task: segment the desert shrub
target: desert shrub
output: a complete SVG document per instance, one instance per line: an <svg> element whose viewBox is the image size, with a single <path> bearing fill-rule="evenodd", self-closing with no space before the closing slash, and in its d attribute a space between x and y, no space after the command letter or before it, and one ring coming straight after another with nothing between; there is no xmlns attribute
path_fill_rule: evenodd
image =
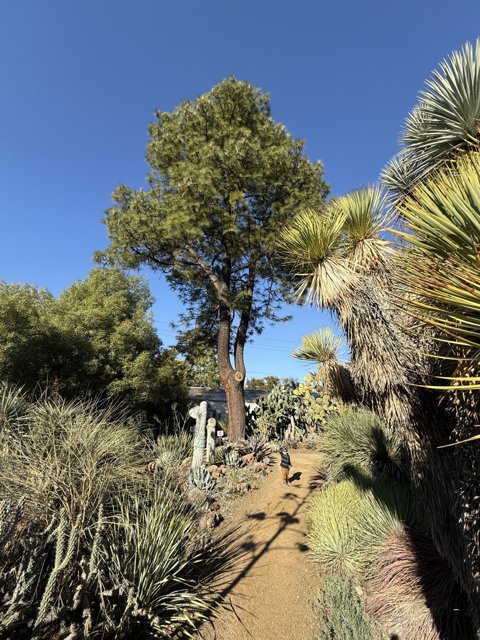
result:
<svg viewBox="0 0 480 640"><path fill-rule="evenodd" d="M211 548L197 526L197 505L192 507L187 494L157 475L143 472L145 446L137 426L123 417L116 408L90 402L65 402L57 399L44 399L28 407L20 429L2 433L0 468L0 638L37 639L89 637L122 640L144 637L175 637L180 626L182 638L213 610L215 605L214 584L231 555L223 544Z"/></svg>
<svg viewBox="0 0 480 640"><path fill-rule="evenodd" d="M6 429L15 430L21 423L24 415L29 405L27 395L22 388L9 385L5 383L0 383L0 432Z"/></svg>
<svg viewBox="0 0 480 640"><path fill-rule="evenodd" d="M82 524L87 524L92 516L97 513L99 506L109 500L110 496L122 487L126 490L141 479L142 448L137 428L114 405L90 401L77 401L67 402L58 397L44 398L29 405L23 417L21 429L10 430L7 436L3 437L0 452L0 498L15 502L25 499L25 511L40 523L47 524L63 510L71 525L76 522L78 515Z"/></svg>
<svg viewBox="0 0 480 640"><path fill-rule="evenodd" d="M224 463L226 454L227 453L229 449L229 445L220 445L215 447L213 458L213 463L219 465Z"/></svg>
<svg viewBox="0 0 480 640"><path fill-rule="evenodd" d="M411 640L469 640L473 637L466 614L466 603L461 599L459 588L447 563L437 552L432 542L410 528L409 530L387 537L379 551L374 568L374 578L370 586L371 595L367 598L367 610L379 620L389 633Z"/></svg>
<svg viewBox="0 0 480 640"><path fill-rule="evenodd" d="M101 576L103 594L116 585L121 588L123 595L122 607L113 599L104 598L103 605L108 615L110 633L120 633L120 637L136 638L142 632L153 632L161 637L170 637L180 626L186 636L188 629L193 630L196 623L210 615L215 598L214 591L215 578L218 574L219 566L226 558L220 559L221 548L216 551L206 547L198 530L196 514L184 496L170 492L164 485L156 485L145 494L136 495L130 499L120 498L118 512L113 519L107 535L103 538L100 552L105 568Z"/></svg>
<svg viewBox="0 0 480 640"><path fill-rule="evenodd" d="M406 472L403 447L399 438L389 433L375 414L370 411L363 409L349 408L327 421L324 434L320 442L319 449L324 456L323 461L323 467L327 474L328 480L335 482L356 475L365 479L372 479L377 475L382 473L396 479L406 478Z"/></svg>
<svg viewBox="0 0 480 640"><path fill-rule="evenodd" d="M228 494L229 493L243 492L248 486L253 487L256 485L256 479L255 475L249 468L239 467L228 467L225 476L226 484L225 488Z"/></svg>
<svg viewBox="0 0 480 640"><path fill-rule="evenodd" d="M380 640L385 637L382 633L378 624L366 611L363 599L357 591L349 578L342 576L330 576L326 578L318 606L322 617L318 640Z"/></svg>
<svg viewBox="0 0 480 640"><path fill-rule="evenodd" d="M180 464L186 458L192 455L192 450L193 444L191 435L184 431L178 431L172 434L160 434L154 442L152 447L154 456L157 458L162 466L173 467Z"/></svg>
<svg viewBox="0 0 480 640"><path fill-rule="evenodd" d="M390 483L386 492L397 495L388 504L376 498L372 490L364 490L351 480L346 480L336 484L328 485L314 494L310 504L308 515L308 544L315 558L327 574L342 574L352 576L361 576L367 571L375 552L387 537L402 531L410 512L410 500L406 488L399 483Z"/></svg>

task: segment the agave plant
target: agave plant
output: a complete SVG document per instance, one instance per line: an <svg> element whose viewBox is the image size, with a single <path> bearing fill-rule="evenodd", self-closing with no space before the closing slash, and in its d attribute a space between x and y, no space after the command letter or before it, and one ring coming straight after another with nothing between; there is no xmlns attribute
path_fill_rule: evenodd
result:
<svg viewBox="0 0 480 640"><path fill-rule="evenodd" d="M462 151L478 148L480 137L480 38L474 47L471 43L466 43L462 50L453 52L449 58L444 60L426 83L426 87L420 94L418 104L407 117L400 140L405 144L405 149L387 166L382 175L384 184L389 188L399 193L409 192L413 185L424 179L431 172Z"/></svg>

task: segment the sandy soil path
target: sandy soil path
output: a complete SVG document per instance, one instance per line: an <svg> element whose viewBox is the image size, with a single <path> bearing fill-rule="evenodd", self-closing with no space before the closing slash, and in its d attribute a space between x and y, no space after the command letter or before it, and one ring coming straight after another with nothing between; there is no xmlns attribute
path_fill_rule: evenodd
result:
<svg viewBox="0 0 480 640"><path fill-rule="evenodd" d="M293 466L291 487L285 487L281 484L277 459L272 472L258 490L249 493L236 503L233 517L225 523L225 527L238 526L240 541L245 552L240 563L230 575L226 592L230 610L221 613L213 628L203 629L201 637L207 640L308 640L314 640L318 617L313 608L319 584L319 576L316 568L306 552L305 539L306 515L308 500L313 490L311 484L319 458L318 453L305 450L292 450L291 455Z"/></svg>

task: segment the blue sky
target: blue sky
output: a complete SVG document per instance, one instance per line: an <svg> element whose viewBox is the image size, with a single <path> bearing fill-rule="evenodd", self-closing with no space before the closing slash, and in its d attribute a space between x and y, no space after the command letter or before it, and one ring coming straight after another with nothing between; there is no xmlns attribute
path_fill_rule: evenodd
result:
<svg viewBox="0 0 480 640"><path fill-rule="evenodd" d="M372 182L396 148L400 127L427 75L448 53L480 35L480 4L477 0L389 1L251 0L175 0L13 0L0 5L0 216L0 278L8 282L27 282L46 287L57 294L75 280L84 278L92 266L91 253L106 246L105 228L101 220L117 183L142 187L147 169L144 159L148 125L156 109L171 110L184 98L194 98L231 74L270 91L273 116L284 123L294 136L306 139L308 156L324 161L326 177L336 195ZM303 376L308 370L288 355L304 333L332 323L329 316L316 310L292 307L293 322L269 328L248 347L247 364L250 375L258 377L269 374ZM157 301L154 311L159 334L167 345L175 340L169 324L179 312L179 302L156 273L149 278Z"/></svg>

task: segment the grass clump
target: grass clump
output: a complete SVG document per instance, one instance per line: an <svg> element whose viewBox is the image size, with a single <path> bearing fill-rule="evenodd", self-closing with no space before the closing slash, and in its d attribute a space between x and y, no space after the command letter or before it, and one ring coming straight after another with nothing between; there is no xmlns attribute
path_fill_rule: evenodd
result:
<svg viewBox="0 0 480 640"><path fill-rule="evenodd" d="M389 633L412 640L474 640L466 611L467 607L448 564L437 552L432 542L414 529L409 529L401 533L391 536L385 540L375 562L373 579L370 585L370 593L367 599L367 610L379 620Z"/></svg>
<svg viewBox="0 0 480 640"><path fill-rule="evenodd" d="M342 576L330 576L326 578L318 606L321 614L321 626L316 640L383 640L385 637L376 621L367 613L363 599L357 591L349 578Z"/></svg>
<svg viewBox="0 0 480 640"><path fill-rule="evenodd" d="M362 576L369 567L374 553L388 536L401 532L410 510L409 496L403 494L403 487L396 483L391 483L389 493L397 493L396 508L377 499L371 490L364 491L351 480L345 480L335 485L328 485L314 494L310 505L307 537L309 546L315 558L321 565L323 570L329 574L340 574L350 576Z"/></svg>
<svg viewBox="0 0 480 640"><path fill-rule="evenodd" d="M379 474L384 474L396 479L403 479L407 477L404 459L403 447L399 438L389 433L375 414L365 409L358 409L351 407L328 420L323 436L320 441L319 450L324 455L323 466L327 474L329 482L337 482L341 480L358 474L372 479Z"/></svg>

